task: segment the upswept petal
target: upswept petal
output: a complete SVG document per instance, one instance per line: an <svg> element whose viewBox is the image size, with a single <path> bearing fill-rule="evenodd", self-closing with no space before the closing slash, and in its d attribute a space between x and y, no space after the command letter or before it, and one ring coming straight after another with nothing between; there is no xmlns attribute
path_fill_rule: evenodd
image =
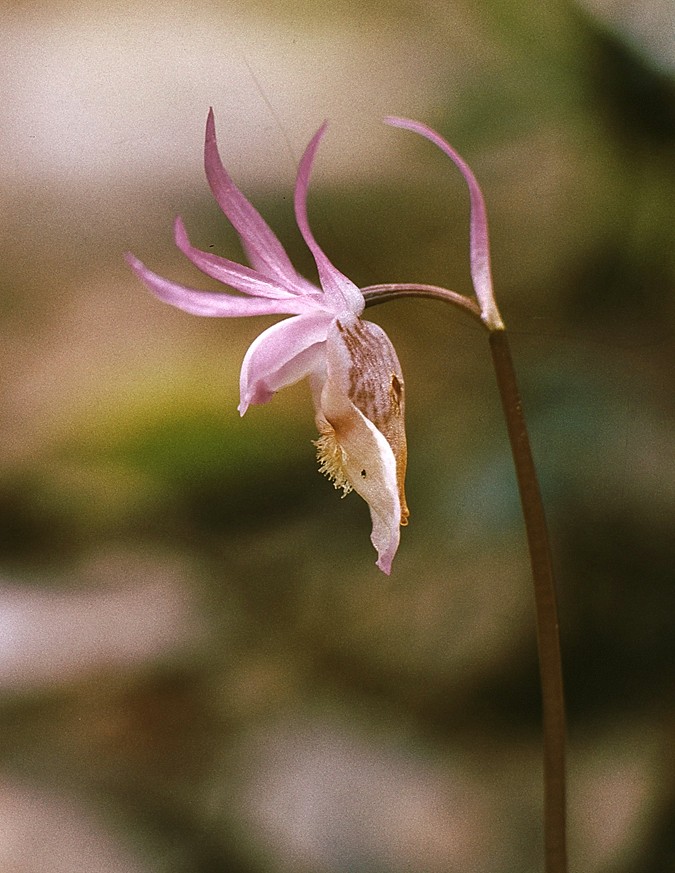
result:
<svg viewBox="0 0 675 873"><path fill-rule="evenodd" d="M252 269L211 253L204 252L192 246L182 220L177 216L174 225L174 237L177 246L195 266L207 275L241 292L255 296L279 299L287 299L303 295L305 291L291 285L284 280L273 280ZM314 307L321 307L322 299L319 289L315 289L318 298L307 297L308 307L315 301Z"/></svg>
<svg viewBox="0 0 675 873"><path fill-rule="evenodd" d="M293 315L317 312L316 304L302 297L292 296L282 299L273 299L262 297L240 297L218 292L207 292L182 286L156 274L148 268L131 253L127 253L125 257L126 261L151 292L161 300L184 311L197 315L211 317L240 317L260 315L274 315L278 314Z"/></svg>
<svg viewBox="0 0 675 873"><path fill-rule="evenodd" d="M220 158L217 146L213 110L209 109L206 127L204 162L206 175L212 192L221 209L238 233L248 258L253 268L271 279L276 279L287 288L294 287L301 293L319 293L318 289L297 273L280 242L267 223L235 184L225 169Z"/></svg>
<svg viewBox="0 0 675 873"><path fill-rule="evenodd" d="M312 313L287 319L276 324L264 331L256 338L247 351L242 364L240 379L240 399L239 412L243 416L250 405L265 403L280 389L296 382L324 366L326 339L333 315Z"/></svg>
<svg viewBox="0 0 675 873"><path fill-rule="evenodd" d="M363 295L356 285L337 269L329 260L316 241L309 226L306 208L307 192L313 163L317 149L327 127L327 122L324 122L307 146L300 163L297 176L294 199L296 219L300 231L316 262L321 284L329 303L337 314L351 313L355 315L360 315L365 306Z"/></svg>
<svg viewBox="0 0 675 873"><path fill-rule="evenodd" d="M389 116L383 120L389 125L410 130L426 138L438 147L451 159L461 172L469 188L471 208L470 227L470 269L475 292L481 308L481 314L486 325L492 329L503 329L504 325L496 305L492 284L487 213L484 198L479 184L470 167L448 142L435 131L423 123L401 117Z"/></svg>

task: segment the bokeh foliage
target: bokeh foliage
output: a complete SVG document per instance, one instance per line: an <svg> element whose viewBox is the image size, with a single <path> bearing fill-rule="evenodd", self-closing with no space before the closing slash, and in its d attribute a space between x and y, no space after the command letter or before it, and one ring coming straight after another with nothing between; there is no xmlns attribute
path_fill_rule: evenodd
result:
<svg viewBox="0 0 675 873"><path fill-rule="evenodd" d="M131 659L109 639L89 662L82 648L62 676L44 671L39 655L17 656L9 630L0 655L15 667L0 671L1 780L69 798L95 810L141 871L539 870L538 693L527 562L512 468L485 341L477 328L436 303L402 301L372 311L399 349L408 391L411 520L389 581L374 569L367 510L354 494L344 502L315 474L313 422L306 385L290 389L240 420L236 412L238 362L263 323L208 322L162 309L122 270L121 251L130 245L167 276L196 281L169 245L170 210L149 177L107 233L100 222L77 232L52 204L36 224L15 219L0 270L6 419L0 480L0 565L9 616L16 591L36 594L32 614L45 659L94 625L89 595L140 589L157 577L186 609L160 633L163 646ZM573 870L661 873L675 862L667 812L674 785L667 779L673 672L673 334L675 259L673 240L673 77L643 50L575 4L509 3L366 6L369 24L462 48L463 66L448 62L444 87L425 98L432 124L467 155L489 200L496 288L512 341L551 525L558 576L570 722ZM333 261L359 284L419 280L468 292L467 196L455 170L427 144L388 130L400 149L397 168L372 178L316 183L311 195L312 227ZM195 190L170 193L201 245L237 258L240 250L209 198L195 162ZM306 275L314 269L292 223L290 190L266 183L255 200ZM269 13L270 33L279 22L317 28L324 4ZM325 12L335 28L360 20L364 7L345 2ZM142 641L158 588L151 588L129 621ZM63 627L58 604L83 600L81 617ZM24 231L27 243L45 242L35 262L16 246ZM272 118L269 136L283 140L283 118Z"/></svg>

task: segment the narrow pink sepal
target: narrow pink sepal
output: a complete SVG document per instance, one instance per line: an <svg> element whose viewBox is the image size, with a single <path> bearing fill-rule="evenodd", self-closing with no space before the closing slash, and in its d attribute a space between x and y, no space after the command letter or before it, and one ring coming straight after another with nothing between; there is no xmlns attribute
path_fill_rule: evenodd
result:
<svg viewBox="0 0 675 873"><path fill-rule="evenodd" d="M492 284L487 213L484 198L479 184L471 169L465 161L445 139L427 125L407 118L388 116L383 120L389 125L410 130L426 138L443 151L455 164L462 174L469 188L471 208L470 229L470 269L476 297L479 303L484 323L492 329L503 329L503 323L496 305Z"/></svg>
<svg viewBox="0 0 675 873"><path fill-rule="evenodd" d="M308 187L313 163L319 144L327 128L327 122L324 122L307 146L299 165L294 197L296 220L301 233L315 260L320 279L321 285L332 308L338 313L360 315L365 306L365 301L359 288L334 266L317 243L308 223L306 203Z"/></svg>
<svg viewBox="0 0 675 873"><path fill-rule="evenodd" d="M313 314L293 317L275 324L260 334L249 347L243 360L240 377L240 399L239 412L243 416L249 406L267 402L275 392L310 375L316 370L323 369L325 360L325 342L332 319L331 314Z"/></svg>
<svg viewBox="0 0 675 873"><path fill-rule="evenodd" d="M252 295L278 299L290 299L305 294L304 288L298 288L283 280L279 281L268 278L255 270L214 254L202 251L192 246L182 220L177 216L174 225L174 237L177 246L195 266L208 276L241 292ZM315 289L317 296L317 305L321 305L321 297L319 289ZM307 302L307 308L311 309L312 303L311 297Z"/></svg>
<svg viewBox="0 0 675 873"><path fill-rule="evenodd" d="M317 311L315 306L310 307L305 299L293 296L282 299L240 297L218 292L207 292L186 287L160 276L149 269L131 253L127 253L125 257L126 261L151 292L162 301L189 313L207 317L243 317L259 315L275 315L280 314L291 315Z"/></svg>
<svg viewBox="0 0 675 873"><path fill-rule="evenodd" d="M297 274L280 241L260 214L235 184L223 166L217 147L214 114L210 108L206 125L204 163L207 179L213 194L221 209L238 233L248 258L253 268L268 277L279 281L288 286L297 283L303 286L311 284Z"/></svg>

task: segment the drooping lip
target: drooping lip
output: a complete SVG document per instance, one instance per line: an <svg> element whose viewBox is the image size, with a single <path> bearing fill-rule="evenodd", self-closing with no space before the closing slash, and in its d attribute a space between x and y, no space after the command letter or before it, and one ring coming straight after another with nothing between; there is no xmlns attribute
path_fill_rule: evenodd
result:
<svg viewBox="0 0 675 873"><path fill-rule="evenodd" d="M380 326L362 319L336 319L336 328L344 348L343 359L348 372L348 383L347 392L350 400L384 437L392 450L396 463L396 475L401 511L400 525L408 524L409 511L405 495L405 479L407 464L407 444L405 430L405 393L402 369L393 345L386 333Z"/></svg>

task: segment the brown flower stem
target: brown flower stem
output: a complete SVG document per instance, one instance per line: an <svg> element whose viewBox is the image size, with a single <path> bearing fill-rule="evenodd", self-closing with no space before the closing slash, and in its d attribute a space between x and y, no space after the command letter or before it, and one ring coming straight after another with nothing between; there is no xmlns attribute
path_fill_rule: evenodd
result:
<svg viewBox="0 0 675 873"><path fill-rule="evenodd" d="M488 326L474 300L436 286L405 284L371 286L363 290L367 307L399 297L430 297L448 302L476 318L488 329L490 347L514 462L526 532L533 580L543 719L544 773L544 837L546 873L567 873L566 830L566 791L565 758L566 739L565 712L557 603L548 530L525 419L506 332L502 327Z"/></svg>
<svg viewBox="0 0 675 873"><path fill-rule="evenodd" d="M481 311L475 302L461 294L438 286L408 283L393 283L369 286L361 289L368 307L404 297L422 297L439 299L458 307L482 324Z"/></svg>
<svg viewBox="0 0 675 873"><path fill-rule="evenodd" d="M548 529L506 331L494 330L489 333L490 347L513 456L526 530L534 588L543 718L544 762L544 830L546 873L567 873L566 840L566 794L565 761L566 729L558 614Z"/></svg>

